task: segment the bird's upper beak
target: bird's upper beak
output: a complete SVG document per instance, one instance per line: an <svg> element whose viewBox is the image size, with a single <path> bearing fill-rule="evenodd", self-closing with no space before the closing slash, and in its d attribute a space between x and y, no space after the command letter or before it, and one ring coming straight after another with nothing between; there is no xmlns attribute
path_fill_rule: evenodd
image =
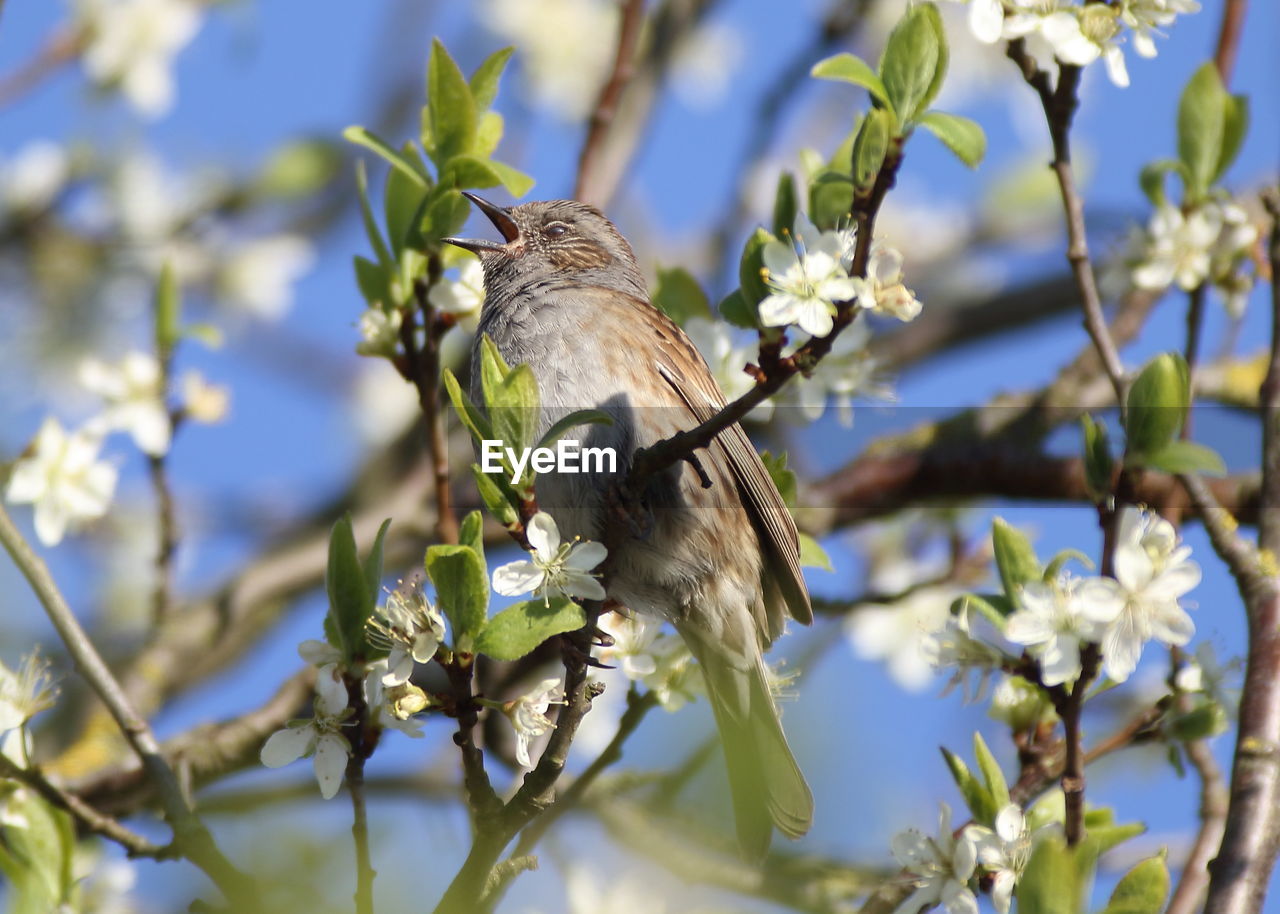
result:
<svg viewBox="0 0 1280 914"><path fill-rule="evenodd" d="M520 237L520 229L506 208L500 207L471 192L463 191L462 194L472 202L493 224L502 233L505 244L483 239L467 239L455 237L445 237L443 241L477 254L485 252L500 252L509 253L511 244Z"/></svg>

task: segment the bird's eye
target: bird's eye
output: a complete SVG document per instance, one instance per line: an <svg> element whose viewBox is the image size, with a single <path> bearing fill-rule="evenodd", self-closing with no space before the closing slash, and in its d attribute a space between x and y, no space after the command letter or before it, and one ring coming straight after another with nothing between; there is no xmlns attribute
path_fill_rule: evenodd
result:
<svg viewBox="0 0 1280 914"><path fill-rule="evenodd" d="M566 224L559 222L554 222L544 227L544 233L547 237L554 238L561 237L568 233L569 228Z"/></svg>

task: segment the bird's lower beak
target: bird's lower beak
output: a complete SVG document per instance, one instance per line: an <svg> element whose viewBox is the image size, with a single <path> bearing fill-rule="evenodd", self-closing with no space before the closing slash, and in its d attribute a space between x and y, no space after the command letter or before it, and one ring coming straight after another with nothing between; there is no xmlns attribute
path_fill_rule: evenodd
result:
<svg viewBox="0 0 1280 914"><path fill-rule="evenodd" d="M483 239L467 239L447 236L443 241L474 253L508 251L510 244L518 239L520 235L519 228L511 216L508 209L500 207L471 192L463 191L463 195L471 201L493 224L502 233L505 244Z"/></svg>

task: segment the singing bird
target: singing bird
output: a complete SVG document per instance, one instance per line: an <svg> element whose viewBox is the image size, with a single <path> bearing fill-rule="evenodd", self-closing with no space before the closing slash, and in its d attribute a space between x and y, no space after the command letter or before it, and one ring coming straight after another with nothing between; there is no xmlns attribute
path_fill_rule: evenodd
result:
<svg viewBox="0 0 1280 914"><path fill-rule="evenodd" d="M447 237L446 241L477 254L483 266L485 295L473 357L472 390L478 390L479 340L486 333L509 364L529 364L538 382L542 407L540 433L571 411L593 407L610 415L614 422L579 428L582 446L615 449L617 472L538 474L537 501L567 535L602 541L607 523L619 523L616 494L635 451L700 423L725 405L724 396L700 353L681 329L653 304L629 243L606 217L590 205L568 200L532 202L504 209L471 193L467 195L502 234L502 242ZM701 666L723 746L740 843L747 854L763 855L775 827L789 838L804 834L811 825L814 801L782 730L762 652L782 633L787 616L809 625L813 611L801 571L797 529L778 491L743 429L736 423L718 435L696 462L684 460L651 477L640 497L647 523L630 523L620 537L615 531L606 585L611 602L671 622Z"/></svg>

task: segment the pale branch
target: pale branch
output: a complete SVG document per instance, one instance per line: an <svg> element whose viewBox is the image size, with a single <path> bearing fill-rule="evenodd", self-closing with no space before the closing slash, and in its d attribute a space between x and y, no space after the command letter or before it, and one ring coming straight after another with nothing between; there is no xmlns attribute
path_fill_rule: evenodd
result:
<svg viewBox="0 0 1280 914"><path fill-rule="evenodd" d="M106 838L122 846L130 857L148 857L158 859L176 856L175 850L170 846L158 845L129 829L113 817L101 812L75 794L66 790L51 782L34 768L22 768L5 755L0 755L0 778L10 779L22 783L33 790L49 803L70 813L83 830Z"/></svg>
<svg viewBox="0 0 1280 914"><path fill-rule="evenodd" d="M1185 754L1200 779L1200 825L1191 848L1182 864L1180 876L1164 914L1195 914L1200 910L1209 881L1209 867L1220 847L1225 828L1229 797L1228 786L1216 759L1206 740L1193 740L1185 744Z"/></svg>
<svg viewBox="0 0 1280 914"><path fill-rule="evenodd" d="M587 131L579 157L574 194L575 199L602 207L606 201L597 185L597 164L605 140L617 114L622 97L635 73L636 54L644 17L644 0L619 0L619 24L612 68L598 95L588 123Z"/></svg>
<svg viewBox="0 0 1280 914"><path fill-rule="evenodd" d="M176 851L204 871L232 902L250 906L254 904L248 878L235 868L216 846L211 835L187 800L177 776L165 757L147 721L138 714L66 602L44 562L30 547L4 509L0 506L0 541L33 590L79 671L106 707L158 791L166 817L173 830Z"/></svg>
<svg viewBox="0 0 1280 914"><path fill-rule="evenodd" d="M1255 548L1237 535L1230 519L1197 479L1189 477L1185 481L1217 552L1232 571L1245 606L1248 629L1246 668L1238 714L1237 739L1231 779L1230 798L1221 847L1212 864L1206 914L1247 914L1261 909L1280 842L1280 673L1280 577L1276 549L1280 542L1280 275L1280 199L1268 197L1268 207L1273 219L1269 255L1272 272L1272 334L1268 370L1259 395L1263 428L1262 459L1262 493L1259 522L1259 548Z"/></svg>

